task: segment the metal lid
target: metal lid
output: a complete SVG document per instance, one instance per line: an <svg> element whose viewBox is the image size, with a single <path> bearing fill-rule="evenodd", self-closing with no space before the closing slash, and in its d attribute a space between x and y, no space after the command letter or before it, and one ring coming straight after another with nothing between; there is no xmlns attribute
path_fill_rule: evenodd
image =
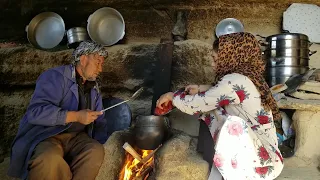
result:
<svg viewBox="0 0 320 180"><path fill-rule="evenodd" d="M266 41L281 40L295 40L299 39L300 40L304 40L309 41L309 39L307 35L299 33L280 33L282 34L277 34L270 36L269 35L266 39Z"/></svg>
<svg viewBox="0 0 320 180"><path fill-rule="evenodd" d="M229 34L233 33L242 32L244 31L244 27L242 23L238 20L233 18L228 18L224 19L218 23L215 30L216 32L216 36L219 37L223 35Z"/></svg>

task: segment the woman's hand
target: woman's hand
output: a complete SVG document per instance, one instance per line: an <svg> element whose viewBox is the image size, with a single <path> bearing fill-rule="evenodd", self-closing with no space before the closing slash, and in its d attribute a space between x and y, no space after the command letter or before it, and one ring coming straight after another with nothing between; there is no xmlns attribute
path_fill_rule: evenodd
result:
<svg viewBox="0 0 320 180"><path fill-rule="evenodd" d="M185 87L185 91L190 95L194 95L199 93L200 87L199 85L189 85Z"/></svg>
<svg viewBox="0 0 320 180"><path fill-rule="evenodd" d="M160 96L160 97L157 101L156 106L161 109L163 109L163 105L166 106L167 106L169 102L173 100L174 93L173 92L169 92L167 93L166 93Z"/></svg>
<svg viewBox="0 0 320 180"><path fill-rule="evenodd" d="M199 92L203 92L208 90L213 86L209 85L188 85L187 87L186 85L185 91L188 92L189 95L195 95L199 93Z"/></svg>

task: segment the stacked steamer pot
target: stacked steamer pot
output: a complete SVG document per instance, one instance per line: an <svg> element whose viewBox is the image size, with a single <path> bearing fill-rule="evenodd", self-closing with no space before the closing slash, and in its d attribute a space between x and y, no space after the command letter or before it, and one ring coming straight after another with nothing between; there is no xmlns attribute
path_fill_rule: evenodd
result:
<svg viewBox="0 0 320 180"><path fill-rule="evenodd" d="M266 37L265 39L266 43L265 42L266 49L264 52L265 57L267 66L266 67L266 79L270 87L271 87L277 84L282 84L286 82L292 75L297 74L302 74L306 72L309 68L309 57L316 52L310 52L309 48L311 44L307 35L296 33L292 33L287 32L278 34Z"/></svg>

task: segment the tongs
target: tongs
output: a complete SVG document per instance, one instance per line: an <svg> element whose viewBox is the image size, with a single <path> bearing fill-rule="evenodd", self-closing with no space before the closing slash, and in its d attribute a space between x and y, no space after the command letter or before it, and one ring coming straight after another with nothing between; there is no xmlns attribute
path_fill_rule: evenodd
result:
<svg viewBox="0 0 320 180"><path fill-rule="evenodd" d="M106 111L122 104L128 102L137 98L144 90L144 88L142 87L136 91L129 99L116 104L102 110L101 111L101 112L105 112Z"/></svg>

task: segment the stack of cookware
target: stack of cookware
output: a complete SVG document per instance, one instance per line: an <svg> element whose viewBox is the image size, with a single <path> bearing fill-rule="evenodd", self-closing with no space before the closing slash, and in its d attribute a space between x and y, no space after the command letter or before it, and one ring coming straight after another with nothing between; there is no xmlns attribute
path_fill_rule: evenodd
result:
<svg viewBox="0 0 320 180"><path fill-rule="evenodd" d="M87 18L87 28L81 27L75 27L71 28L67 31L65 31L65 24L63 18L58 14L54 12L44 12L39 14L32 19L25 29L27 33L27 37L30 43L35 47L41 49L51 49L55 47L60 44L65 36L66 35L68 42L68 47L73 48L77 47L80 42L90 39L96 42L105 46L110 46L116 43L124 37L125 33L125 23L123 18L121 14L115 9L108 7L104 7L97 10Z"/></svg>
<svg viewBox="0 0 320 180"><path fill-rule="evenodd" d="M302 34L298 33L293 33L286 32L274 35L266 37L263 45L266 46L266 51L265 49L264 54L267 66L266 69L266 79L270 87L271 87L277 84L282 84L286 82L292 75L297 74L302 74L306 72L309 68L309 57L316 52L310 52L309 48L311 44L307 35Z"/></svg>

